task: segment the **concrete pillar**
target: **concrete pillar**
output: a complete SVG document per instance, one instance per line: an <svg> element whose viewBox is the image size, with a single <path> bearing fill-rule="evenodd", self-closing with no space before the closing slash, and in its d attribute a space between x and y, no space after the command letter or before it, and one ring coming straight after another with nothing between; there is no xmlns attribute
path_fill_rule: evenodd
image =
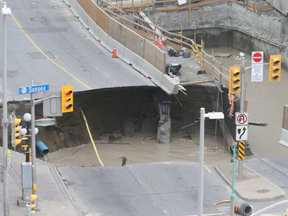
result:
<svg viewBox="0 0 288 216"><path fill-rule="evenodd" d="M159 114L160 118L158 122L157 141L158 144L168 144L170 143L171 135L171 120L170 116L171 102L171 97L161 90L162 91L156 91L156 93L154 95L154 102L157 107L157 111Z"/></svg>
<svg viewBox="0 0 288 216"><path fill-rule="evenodd" d="M164 102L160 102L158 105L159 109L160 119L158 123L157 142L159 144L168 144L170 143L171 135L171 123L170 112L170 108L171 102L170 101L166 101Z"/></svg>

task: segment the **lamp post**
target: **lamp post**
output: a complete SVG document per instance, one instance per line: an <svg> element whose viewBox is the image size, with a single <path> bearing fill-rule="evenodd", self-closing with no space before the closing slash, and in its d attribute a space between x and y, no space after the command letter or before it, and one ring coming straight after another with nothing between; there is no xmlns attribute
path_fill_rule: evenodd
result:
<svg viewBox="0 0 288 216"><path fill-rule="evenodd" d="M3 63L2 61L3 69L3 91L2 89L3 97L3 107L2 126L2 130L3 130L2 134L3 156L3 216L7 216L9 215L8 194L8 134L7 134L9 122L7 118L7 91L6 93L7 87L7 46L6 42L7 38L6 29L6 17L11 14L11 11L9 7L8 9L5 1L2 9L3 19Z"/></svg>
<svg viewBox="0 0 288 216"><path fill-rule="evenodd" d="M198 194L198 216L203 216L203 200L204 180L204 142L205 124L205 118L207 117L210 119L224 119L224 114L221 112L212 112L205 114L205 108L201 108L200 111L200 133L199 160L199 175Z"/></svg>
<svg viewBox="0 0 288 216"><path fill-rule="evenodd" d="M230 204L230 216L234 216L235 199L235 194L234 190L235 184L235 164L236 150L237 142L234 142L232 146L233 148L233 164L232 179L232 190Z"/></svg>

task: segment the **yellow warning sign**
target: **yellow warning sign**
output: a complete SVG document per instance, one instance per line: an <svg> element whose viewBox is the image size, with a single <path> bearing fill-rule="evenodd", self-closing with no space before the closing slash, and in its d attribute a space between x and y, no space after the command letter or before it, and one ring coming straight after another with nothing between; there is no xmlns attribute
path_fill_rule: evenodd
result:
<svg viewBox="0 0 288 216"><path fill-rule="evenodd" d="M246 143L244 142L239 142L238 145L238 160L245 160L245 147Z"/></svg>

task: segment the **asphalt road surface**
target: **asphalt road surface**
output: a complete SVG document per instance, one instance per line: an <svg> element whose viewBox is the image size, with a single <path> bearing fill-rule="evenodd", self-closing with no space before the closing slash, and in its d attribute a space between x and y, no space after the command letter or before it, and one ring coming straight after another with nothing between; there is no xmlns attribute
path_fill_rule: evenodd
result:
<svg viewBox="0 0 288 216"><path fill-rule="evenodd" d="M146 215L157 216L180 216L197 215L198 183L198 164L185 162L163 162L159 163L136 164L123 167L57 167L74 201L75 207L86 215L117 216L127 215L136 216ZM283 189L286 193L286 197L280 200L275 200L267 202L248 202L253 208L254 213L266 207L287 199L288 189L288 169L286 165L288 161L287 157L280 159L258 159L244 162L247 166L266 178ZM211 166L204 170L204 214L218 214L227 213L229 215L230 204L228 203L214 206L214 204L223 200L231 199L231 189ZM281 205L264 213L276 213L279 215L286 212L288 205ZM236 205L240 205L247 202L238 198L236 193Z"/></svg>
<svg viewBox="0 0 288 216"><path fill-rule="evenodd" d="M197 214L198 168L198 163L174 162L165 162L161 163L156 163L129 165L122 167L64 167L58 168L66 185L78 208L85 214L97 215L138 216L158 216L163 215L176 216ZM205 213L229 212L229 205L215 206L214 203L224 200L229 198L231 194L230 189L213 169L210 174L205 168L204 209Z"/></svg>
<svg viewBox="0 0 288 216"><path fill-rule="evenodd" d="M21 100L28 95L18 95L19 87L30 86L33 79L36 84L50 84L50 91L60 91L62 85L74 85L74 92L95 89L99 89L138 86L155 86L153 83L131 67L119 59L112 58L112 54L100 45L87 31L74 16L67 5L62 0L34 0L9 0L8 5L12 11L12 16L7 17L8 77L8 92L10 100ZM3 31L2 15L0 21L1 25L0 32L1 36ZM1 51L3 46L1 42L0 49ZM2 92L2 85L0 89Z"/></svg>

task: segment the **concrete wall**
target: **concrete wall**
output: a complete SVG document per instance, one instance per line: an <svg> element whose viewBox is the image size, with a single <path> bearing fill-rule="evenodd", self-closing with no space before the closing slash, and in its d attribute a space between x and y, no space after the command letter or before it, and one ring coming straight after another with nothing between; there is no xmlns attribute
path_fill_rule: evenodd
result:
<svg viewBox="0 0 288 216"><path fill-rule="evenodd" d="M244 49L248 46L254 47L258 47L260 37L263 39L268 53L278 53L282 54L283 60L283 65L287 67L288 65L288 50L286 47L288 43L288 18L275 11L263 12L259 12L259 16L254 12L234 3L220 3L207 6L198 10L191 10L191 24L189 24L187 19L188 15L188 10L179 11L175 11L171 13L161 12L156 13L156 21L161 24L163 19L164 26L167 30L179 32L182 24L183 30L192 31L198 30L202 33L207 35L206 45L213 44L217 46L220 44L227 45L232 42L228 35L231 31L235 33L233 37L233 44L240 41L242 36L248 36L252 39L250 43L245 37L243 41L249 42L244 44ZM153 14L148 14L149 18L153 20ZM227 44L223 44L226 39L228 39ZM218 35L217 41L213 36ZM237 40L237 33L234 32L238 32L239 37ZM218 27L220 31L215 30ZM211 32L212 34L208 37Z"/></svg>
<svg viewBox="0 0 288 216"><path fill-rule="evenodd" d="M273 6L277 9L283 13L286 13L287 16L288 12L288 4L287 0L273 0Z"/></svg>

